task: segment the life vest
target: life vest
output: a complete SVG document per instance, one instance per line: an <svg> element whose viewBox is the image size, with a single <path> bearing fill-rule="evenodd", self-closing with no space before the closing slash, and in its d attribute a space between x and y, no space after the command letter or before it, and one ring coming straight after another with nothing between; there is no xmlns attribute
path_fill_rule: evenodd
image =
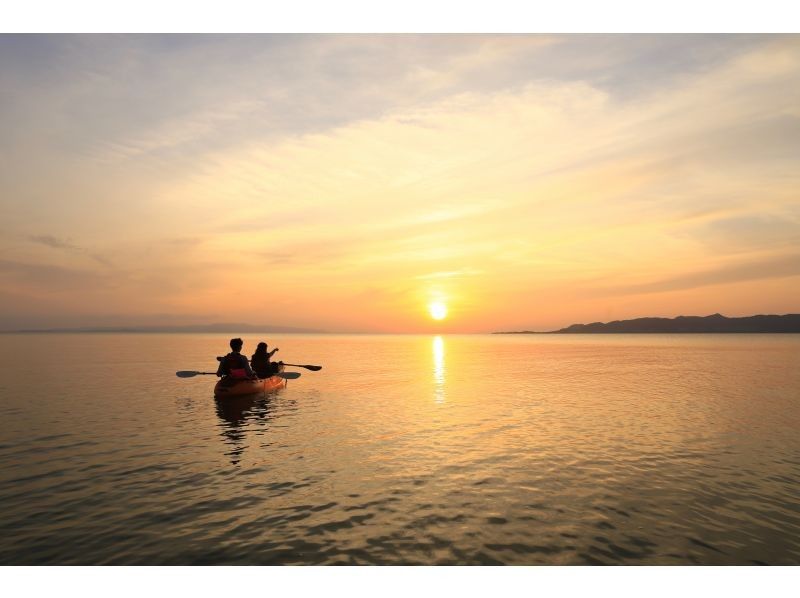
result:
<svg viewBox="0 0 800 598"><path fill-rule="evenodd" d="M227 375L233 378L241 378L243 379L248 377L247 370L241 367L242 363L241 359L244 357L240 354L234 353L228 353L223 359L224 369L227 373Z"/></svg>

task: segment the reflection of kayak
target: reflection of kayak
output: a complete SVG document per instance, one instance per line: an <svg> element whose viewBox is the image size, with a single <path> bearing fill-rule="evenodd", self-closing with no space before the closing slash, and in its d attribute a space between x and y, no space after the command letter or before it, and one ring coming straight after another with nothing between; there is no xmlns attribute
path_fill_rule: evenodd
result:
<svg viewBox="0 0 800 598"><path fill-rule="evenodd" d="M215 398L224 398L262 393L283 387L286 383L285 379L278 376L272 376L267 378L245 379L236 379L224 377L217 382L214 391Z"/></svg>

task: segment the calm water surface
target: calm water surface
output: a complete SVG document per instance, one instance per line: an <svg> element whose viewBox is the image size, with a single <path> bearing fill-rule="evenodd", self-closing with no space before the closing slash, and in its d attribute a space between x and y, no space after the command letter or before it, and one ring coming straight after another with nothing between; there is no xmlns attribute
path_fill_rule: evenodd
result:
<svg viewBox="0 0 800 598"><path fill-rule="evenodd" d="M213 377L175 378L176 369L214 370L214 356L226 353L228 335L0 335L0 564L752 564L800 564L800 335L424 336L343 336L273 335L284 360L324 365L272 394L219 405L212 397ZM244 350L251 353L260 338L249 334Z"/></svg>

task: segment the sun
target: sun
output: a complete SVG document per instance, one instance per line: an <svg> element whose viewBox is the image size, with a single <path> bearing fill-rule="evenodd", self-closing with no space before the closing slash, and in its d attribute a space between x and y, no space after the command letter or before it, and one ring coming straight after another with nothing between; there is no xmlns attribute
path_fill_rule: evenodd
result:
<svg viewBox="0 0 800 598"><path fill-rule="evenodd" d="M447 307L442 301L436 301L431 303L428 306L431 317L436 320L440 320L444 319L447 315Z"/></svg>

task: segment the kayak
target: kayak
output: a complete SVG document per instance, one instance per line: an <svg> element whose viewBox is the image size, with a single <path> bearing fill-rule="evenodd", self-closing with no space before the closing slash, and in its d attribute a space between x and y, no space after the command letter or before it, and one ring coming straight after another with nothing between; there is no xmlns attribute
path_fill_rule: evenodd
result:
<svg viewBox="0 0 800 598"><path fill-rule="evenodd" d="M262 393L277 389L285 386L286 382L283 378L276 376L262 379L240 380L228 378L224 378L217 382L214 389L214 396L219 399L223 398L241 396Z"/></svg>
<svg viewBox="0 0 800 598"><path fill-rule="evenodd" d="M267 392L281 388L286 385L286 380L278 376L272 376L267 378L245 379L236 379L228 377L224 377L219 380L215 386L214 391L215 398L221 399Z"/></svg>

